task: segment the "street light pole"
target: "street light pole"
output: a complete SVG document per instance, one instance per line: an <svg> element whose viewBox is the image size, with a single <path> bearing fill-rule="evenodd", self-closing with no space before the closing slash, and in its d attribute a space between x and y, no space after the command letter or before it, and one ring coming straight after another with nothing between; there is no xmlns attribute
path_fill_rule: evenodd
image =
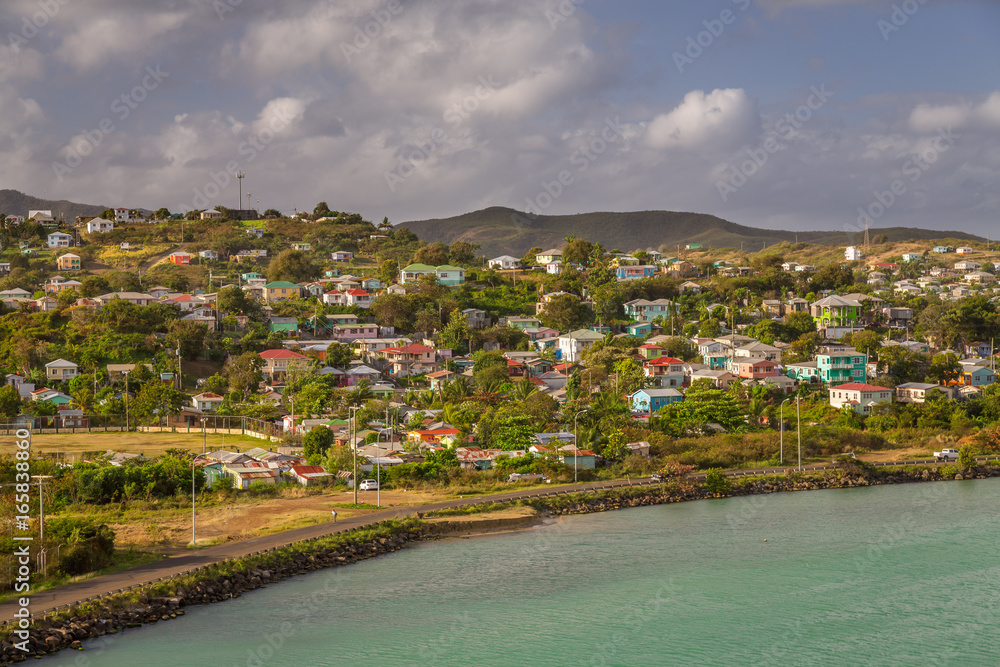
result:
<svg viewBox="0 0 1000 667"><path fill-rule="evenodd" d="M201 420L203 428L203 454L207 452L207 437L206 424L207 418L203 416Z"/></svg>
<svg viewBox="0 0 1000 667"><path fill-rule="evenodd" d="M353 472L354 494L354 500L355 506L358 502L357 457L357 448L355 440L356 436L356 411L360 408L357 406L350 406L351 418L349 431L350 437L349 443L353 450Z"/></svg>
<svg viewBox="0 0 1000 667"><path fill-rule="evenodd" d="M792 400L790 396L782 401L779 407L779 452L779 461L782 466L783 464L783 434L784 430L783 415L783 406L785 402Z"/></svg>
<svg viewBox="0 0 1000 667"><path fill-rule="evenodd" d="M579 455L578 440L578 416L588 410L584 409L577 412L574 416L574 483L576 483L578 478L578 459Z"/></svg>
<svg viewBox="0 0 1000 667"><path fill-rule="evenodd" d="M47 570L47 557L44 542L44 507L43 484L43 480L49 479L53 476L45 475L34 475L33 477L38 481L39 491L39 523L40 557L39 568L44 574Z"/></svg>
<svg viewBox="0 0 1000 667"><path fill-rule="evenodd" d="M125 431L128 432L129 430L129 415L128 400L129 396L128 383L128 379L129 371L125 370L123 373L125 377L126 383L125 402L126 416L126 420Z"/></svg>
<svg viewBox="0 0 1000 667"><path fill-rule="evenodd" d="M796 395L797 413L797 423L798 445L798 470L801 471L802 469L801 458L801 420L800 397Z"/></svg>
<svg viewBox="0 0 1000 667"><path fill-rule="evenodd" d="M197 457L194 457L191 464L192 468L192 547L196 547L196 510L195 505L196 501L195 484L195 462Z"/></svg>

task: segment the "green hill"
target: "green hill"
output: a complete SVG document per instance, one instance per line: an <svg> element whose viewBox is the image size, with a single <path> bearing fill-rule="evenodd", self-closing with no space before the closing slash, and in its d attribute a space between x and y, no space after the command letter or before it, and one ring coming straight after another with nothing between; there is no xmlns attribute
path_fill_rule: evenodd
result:
<svg viewBox="0 0 1000 667"><path fill-rule="evenodd" d="M71 202L64 200L47 200L27 195L16 190L4 189L0 191L0 213L8 215L27 216L29 210L51 210L53 215L57 219L63 219L70 223L74 221L76 216L97 216L109 206L83 204Z"/></svg>
<svg viewBox="0 0 1000 667"><path fill-rule="evenodd" d="M450 243L461 241L480 244L482 253L489 257L504 254L519 256L532 247L560 247L569 235L601 243L605 248L623 250L671 248L697 242L707 248L744 248L751 251L785 241L796 241L824 245L845 246L863 241L863 233L840 231L791 232L753 228L733 223L711 215L687 212L647 211L617 213L601 212L556 216L532 216L505 207L493 207L450 218L415 221L402 223L422 239ZM962 232L929 230L901 227L871 228L871 236L885 234L891 242L947 239L960 240L981 240L976 236Z"/></svg>

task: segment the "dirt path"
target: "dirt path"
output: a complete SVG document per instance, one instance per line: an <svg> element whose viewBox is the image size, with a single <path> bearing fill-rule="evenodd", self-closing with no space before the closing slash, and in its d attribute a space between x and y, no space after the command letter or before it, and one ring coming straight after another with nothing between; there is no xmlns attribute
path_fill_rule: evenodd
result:
<svg viewBox="0 0 1000 667"><path fill-rule="evenodd" d="M183 249L187 244L182 244L177 246L173 246L163 253L151 257L141 264L138 267L137 271L140 275L159 263L166 260L173 252Z"/></svg>

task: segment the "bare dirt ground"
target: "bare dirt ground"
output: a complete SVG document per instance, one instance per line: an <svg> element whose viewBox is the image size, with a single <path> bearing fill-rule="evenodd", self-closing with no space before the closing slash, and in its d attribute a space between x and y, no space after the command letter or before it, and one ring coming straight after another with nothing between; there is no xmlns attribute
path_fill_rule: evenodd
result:
<svg viewBox="0 0 1000 667"><path fill-rule="evenodd" d="M122 432L94 433L33 434L32 439L32 450L37 453L53 454L58 452L61 460L71 463L78 460L87 452L104 452L108 450L143 454L148 457L158 456L171 448L180 448L200 453L207 445L208 452L224 448L231 450L241 451L258 446L267 447L266 441L238 435L219 435L207 434L203 443L202 434ZM0 454L12 454L16 449L12 438L0 442Z"/></svg>
<svg viewBox="0 0 1000 667"><path fill-rule="evenodd" d="M300 497L265 498L257 500L235 498L230 502L210 506L196 511L196 531L199 544L220 543L248 538L319 523L332 522L332 511L336 511L339 520L362 516L380 511L374 508L376 493L372 491L359 492L358 503L372 505L372 509L351 509L345 506L353 504L353 491L336 490L317 495L307 495L303 489ZM108 523L116 532L116 543L146 551L157 551L167 554L182 551L191 541L191 515L189 510L173 510L168 513L149 513L149 517L139 516L122 523ZM381 508L415 505L440 501L451 497L444 493L392 490L381 493Z"/></svg>
<svg viewBox="0 0 1000 667"><path fill-rule="evenodd" d="M868 462L885 462L902 461L921 460L933 457L932 451L925 447L911 447L868 453L858 456L859 459Z"/></svg>

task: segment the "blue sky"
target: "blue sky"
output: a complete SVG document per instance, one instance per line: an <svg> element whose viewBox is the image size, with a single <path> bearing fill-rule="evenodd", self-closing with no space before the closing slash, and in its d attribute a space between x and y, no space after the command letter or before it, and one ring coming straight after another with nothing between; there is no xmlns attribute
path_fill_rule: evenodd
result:
<svg viewBox="0 0 1000 667"><path fill-rule="evenodd" d="M247 171L244 187L262 207L310 209L318 202L392 222L448 216L493 205L555 214L599 210L667 209L712 213L741 224L781 229L853 229L867 216L873 227L900 225L996 233L1000 196L1000 3L951 0L719 0L688 2L581 0L290 0L279 4L256 0L5 0L0 9L0 99L0 170L2 185L47 198L175 210L236 204L235 167Z"/></svg>

